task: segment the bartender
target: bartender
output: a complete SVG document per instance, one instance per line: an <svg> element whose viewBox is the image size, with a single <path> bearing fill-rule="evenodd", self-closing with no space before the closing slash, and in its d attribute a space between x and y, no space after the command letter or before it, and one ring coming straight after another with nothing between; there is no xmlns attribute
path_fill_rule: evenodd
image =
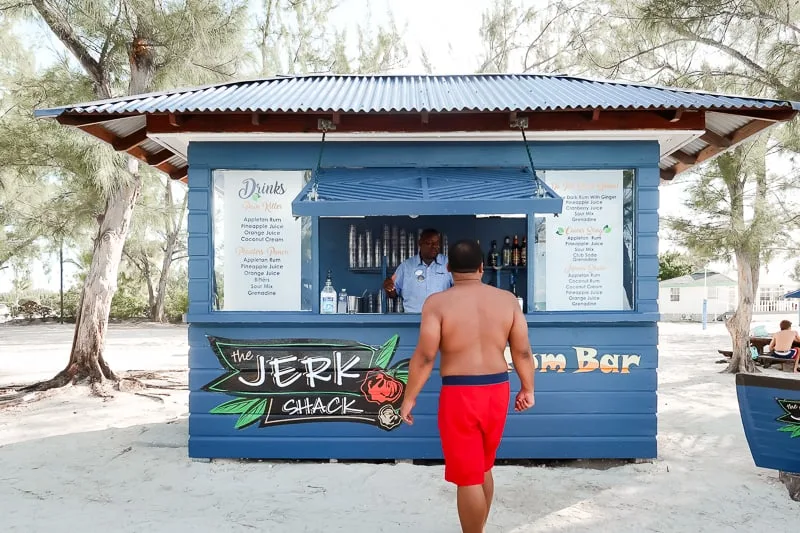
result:
<svg viewBox="0 0 800 533"><path fill-rule="evenodd" d="M453 286L453 278L446 266L447 261L445 256L440 253L441 245L441 236L438 230L430 228L424 230L420 236L418 254L408 258L398 266L394 274L383 282L387 296L394 298L399 296L402 300L404 312L411 313L421 313L423 304L429 295L443 291Z"/></svg>

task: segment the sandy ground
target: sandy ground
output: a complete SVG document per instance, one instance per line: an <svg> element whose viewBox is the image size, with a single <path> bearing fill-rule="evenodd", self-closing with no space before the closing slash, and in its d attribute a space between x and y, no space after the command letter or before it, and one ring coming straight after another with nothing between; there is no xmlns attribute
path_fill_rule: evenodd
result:
<svg viewBox="0 0 800 533"><path fill-rule="evenodd" d="M187 458L187 392L173 390L163 403L128 393L107 401L87 397L84 390L65 390L39 401L0 410L0 523L4 531L47 532L98 531L133 532L409 532L458 532L453 488L442 480L442 466L351 464L300 464L234 461L194 462ZM496 468L496 498L487 532L510 533L757 531L777 533L795 531L800 503L792 502L775 472L753 467L739 417L732 376L720 374L715 347L730 345L722 324L711 324L706 332L696 324L664 324L660 325L659 458L656 462L599 468L595 465L548 467L500 466ZM0 385L49 377L64 365L72 333L70 326L47 325L32 327L0 327ZM187 348L185 326L111 326L107 346L108 359L114 369L185 369Z"/></svg>

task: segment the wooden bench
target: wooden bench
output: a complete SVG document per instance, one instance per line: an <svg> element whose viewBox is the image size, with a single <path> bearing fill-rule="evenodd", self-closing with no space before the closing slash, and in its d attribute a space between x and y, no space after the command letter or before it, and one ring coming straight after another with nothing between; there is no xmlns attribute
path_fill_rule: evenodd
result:
<svg viewBox="0 0 800 533"><path fill-rule="evenodd" d="M765 369L767 369L774 364L778 364L782 365L782 370L786 371L785 365L791 365L790 371L794 370L795 360L791 359L784 358L774 357L766 355L760 355L756 361L764 366Z"/></svg>
<svg viewBox="0 0 800 533"><path fill-rule="evenodd" d="M774 364L780 364L784 372L786 369L784 365L791 365L790 371L793 370L795 361L792 359L781 358L764 355L759 355L755 362L762 365L766 369L770 368ZM732 350L718 350L719 353L729 360L732 356ZM728 361L721 360L717 363L723 363Z"/></svg>

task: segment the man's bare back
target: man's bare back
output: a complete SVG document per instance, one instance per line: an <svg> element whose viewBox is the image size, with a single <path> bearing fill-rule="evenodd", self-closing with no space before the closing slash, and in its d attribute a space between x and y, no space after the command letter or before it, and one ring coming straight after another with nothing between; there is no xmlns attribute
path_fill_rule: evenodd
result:
<svg viewBox="0 0 800 533"><path fill-rule="evenodd" d="M796 331L789 329L781 330L773 334L771 346L773 350L781 352L787 352L792 348L793 342L797 341L800 342L800 337Z"/></svg>
<svg viewBox="0 0 800 533"><path fill-rule="evenodd" d="M508 371L508 367L504 354L515 321L515 317L520 310L517 300L510 292L476 282L461 283L445 292L432 295L429 299L431 311L437 314L441 323L440 358L440 372L441 376L491 374ZM524 341L527 345L527 325Z"/></svg>

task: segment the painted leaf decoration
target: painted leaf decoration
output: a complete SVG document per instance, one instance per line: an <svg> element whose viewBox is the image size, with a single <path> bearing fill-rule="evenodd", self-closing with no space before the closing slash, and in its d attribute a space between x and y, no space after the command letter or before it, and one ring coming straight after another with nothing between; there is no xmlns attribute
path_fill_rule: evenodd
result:
<svg viewBox="0 0 800 533"><path fill-rule="evenodd" d="M409 364L409 360L405 360L400 362L395 366L390 369L389 374L405 384L407 384L409 372L408 369Z"/></svg>
<svg viewBox="0 0 800 533"><path fill-rule="evenodd" d="M791 437L794 438L800 436L800 425L796 425L792 427L795 429L793 429Z"/></svg>
<svg viewBox="0 0 800 533"><path fill-rule="evenodd" d="M247 412L250 407L258 402L260 400L256 399L236 398L214 407L210 412L212 414L239 414Z"/></svg>
<svg viewBox="0 0 800 533"><path fill-rule="evenodd" d="M398 335L394 335L381 347L377 355L371 363L371 368L386 368L391 360L395 352L399 337Z"/></svg>
<svg viewBox="0 0 800 533"><path fill-rule="evenodd" d="M255 402L246 412L242 413L236 423L235 428L240 429L244 428L258 421L264 414L266 410L268 399L256 399Z"/></svg>

